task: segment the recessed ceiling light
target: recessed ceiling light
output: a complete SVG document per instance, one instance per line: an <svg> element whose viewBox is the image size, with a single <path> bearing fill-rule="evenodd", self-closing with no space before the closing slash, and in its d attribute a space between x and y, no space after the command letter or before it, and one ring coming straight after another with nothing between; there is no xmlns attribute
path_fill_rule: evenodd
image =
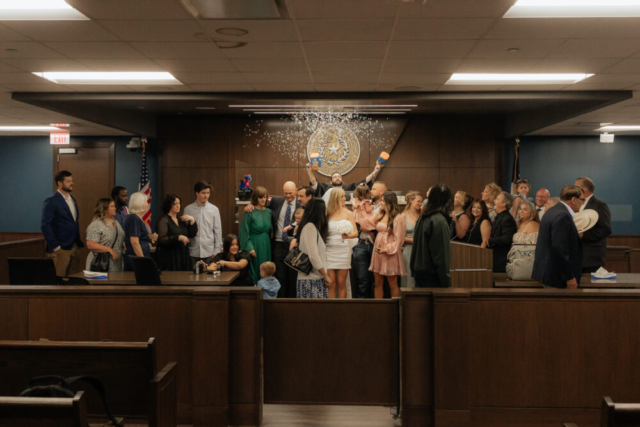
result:
<svg viewBox="0 0 640 427"><path fill-rule="evenodd" d="M0 0L0 20L88 20L90 19L72 7L63 0Z"/></svg>
<svg viewBox="0 0 640 427"><path fill-rule="evenodd" d="M595 130L600 131L629 131L640 130L640 126L628 126L620 125L622 126L614 125L612 126L610 125L606 126L604 126L598 129Z"/></svg>
<svg viewBox="0 0 640 427"><path fill-rule="evenodd" d="M484 85L488 84L493 85L526 84L573 84L583 80L594 74L453 74L449 80L444 85Z"/></svg>
<svg viewBox="0 0 640 427"><path fill-rule="evenodd" d="M249 33L250 32L246 30L241 28L225 27L227 28L220 28L215 30L218 34L234 36L240 36L245 35Z"/></svg>
<svg viewBox="0 0 640 427"><path fill-rule="evenodd" d="M33 74L59 84L65 84L69 85L78 84L107 84L130 85L139 85L153 83L172 85L182 85L179 81L168 72L34 72Z"/></svg>
<svg viewBox="0 0 640 427"><path fill-rule="evenodd" d="M216 41L215 44L221 49L232 49L239 48L243 47L247 45L247 42L243 42L225 41Z"/></svg>
<svg viewBox="0 0 640 427"><path fill-rule="evenodd" d="M608 17L640 17L640 1L636 0L518 0L507 12L503 18L551 18Z"/></svg>
<svg viewBox="0 0 640 427"><path fill-rule="evenodd" d="M51 126L0 126L0 131L33 131L42 132L59 131L63 129L57 127Z"/></svg>

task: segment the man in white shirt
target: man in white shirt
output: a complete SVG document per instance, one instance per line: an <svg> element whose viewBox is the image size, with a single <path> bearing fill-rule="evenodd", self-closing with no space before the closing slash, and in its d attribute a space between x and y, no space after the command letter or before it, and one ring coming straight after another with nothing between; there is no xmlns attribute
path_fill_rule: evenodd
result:
<svg viewBox="0 0 640 427"><path fill-rule="evenodd" d="M550 193L546 188L542 188L537 191L535 200L537 212L540 220L544 214L546 210L545 205L550 197Z"/></svg>
<svg viewBox="0 0 640 427"><path fill-rule="evenodd" d="M208 202L212 188L208 182L203 180L196 183L194 189L196 196L196 201L185 208L183 214L193 216L198 226L198 232L195 238L190 239L189 249L191 260L193 265L200 261L204 261L208 266L211 262L212 257L223 251L223 246L221 220L219 210L216 206Z"/></svg>

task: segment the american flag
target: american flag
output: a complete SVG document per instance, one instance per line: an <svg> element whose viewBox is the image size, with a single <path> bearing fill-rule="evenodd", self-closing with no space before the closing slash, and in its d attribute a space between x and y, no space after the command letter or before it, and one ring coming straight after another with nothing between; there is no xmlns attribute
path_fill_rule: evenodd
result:
<svg viewBox="0 0 640 427"><path fill-rule="evenodd" d="M150 204L151 198L151 194L150 183L147 166L146 155L146 142L144 139L142 142L142 166L139 186L137 191L146 194ZM148 231L151 232L151 210L149 205L148 210L144 214L142 219L146 223Z"/></svg>

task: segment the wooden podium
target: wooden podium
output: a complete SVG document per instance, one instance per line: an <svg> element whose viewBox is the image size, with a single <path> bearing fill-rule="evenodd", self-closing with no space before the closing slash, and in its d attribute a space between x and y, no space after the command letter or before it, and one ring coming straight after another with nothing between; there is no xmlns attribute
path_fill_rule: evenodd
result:
<svg viewBox="0 0 640 427"><path fill-rule="evenodd" d="M484 249L479 246L460 242L451 242L451 258L450 273L452 281L452 287L465 288L493 288L493 251L490 249Z"/></svg>

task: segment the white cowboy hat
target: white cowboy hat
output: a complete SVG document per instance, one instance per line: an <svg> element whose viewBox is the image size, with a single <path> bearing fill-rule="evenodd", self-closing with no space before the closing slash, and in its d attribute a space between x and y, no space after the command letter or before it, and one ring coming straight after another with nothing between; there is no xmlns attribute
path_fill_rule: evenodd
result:
<svg viewBox="0 0 640 427"><path fill-rule="evenodd" d="M578 233L582 233L590 229L595 226L599 218L599 214L595 210L589 209L585 209L575 214L574 220Z"/></svg>

